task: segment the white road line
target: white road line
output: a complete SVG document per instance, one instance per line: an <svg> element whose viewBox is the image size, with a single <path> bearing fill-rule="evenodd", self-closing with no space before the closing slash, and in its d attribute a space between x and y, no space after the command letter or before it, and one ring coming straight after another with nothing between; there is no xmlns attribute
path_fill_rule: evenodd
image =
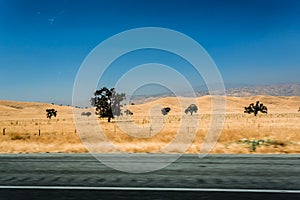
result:
<svg viewBox="0 0 300 200"><path fill-rule="evenodd" d="M0 189L40 189L47 190L45 189L52 190L109 190L130 191L165 191L186 192L231 192L250 193L300 193L300 190L288 190L256 189L233 189L211 188L168 188L146 187L94 187L72 186L0 186Z"/></svg>

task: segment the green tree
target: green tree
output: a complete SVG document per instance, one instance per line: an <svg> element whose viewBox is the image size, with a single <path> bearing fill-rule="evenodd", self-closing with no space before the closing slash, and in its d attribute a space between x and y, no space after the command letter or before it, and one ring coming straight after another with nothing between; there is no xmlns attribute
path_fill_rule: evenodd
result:
<svg viewBox="0 0 300 200"><path fill-rule="evenodd" d="M57 111L54 109L46 109L46 114L47 118L51 119L52 116L56 117L57 115Z"/></svg>
<svg viewBox="0 0 300 200"><path fill-rule="evenodd" d="M109 89L105 87L104 87L99 90L95 90L94 97L91 98L91 105L95 107L96 107L96 115L99 115L100 118L108 118L108 122L110 122L113 117L114 119L114 116L120 116L121 114L121 107L122 107L121 103L125 98L125 93L116 93L115 89L113 88Z"/></svg>
<svg viewBox="0 0 300 200"><path fill-rule="evenodd" d="M161 111L163 115L166 115L170 112L171 108L167 107L163 108L162 107Z"/></svg>
<svg viewBox="0 0 300 200"><path fill-rule="evenodd" d="M198 108L195 104L191 104L186 110L185 108L185 112L187 115L190 111L191 116L193 113L193 112L197 113L198 109Z"/></svg>
<svg viewBox="0 0 300 200"><path fill-rule="evenodd" d="M254 106L254 103L252 103L247 107L243 107L245 108L244 113L248 113L249 114L254 113L254 117L255 116L257 115L259 111L263 113L267 113L268 110L266 106L265 107L262 103L261 104L258 100Z"/></svg>

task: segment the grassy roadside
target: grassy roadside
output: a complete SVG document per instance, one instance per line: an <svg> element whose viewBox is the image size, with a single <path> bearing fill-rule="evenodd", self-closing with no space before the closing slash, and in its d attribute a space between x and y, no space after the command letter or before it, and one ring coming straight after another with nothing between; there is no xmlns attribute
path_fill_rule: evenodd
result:
<svg viewBox="0 0 300 200"><path fill-rule="evenodd" d="M202 113L199 117L199 125L195 135L193 133L194 125L181 125L182 120L180 115L171 115L150 125L151 120L145 116L134 116L130 119L132 122L120 118L118 123L108 123L104 120L98 121L99 126L103 131L109 142L95 141L99 152L115 152L116 150L111 148L111 144L120 151L135 153L179 153L183 151L181 145L186 145L181 142L174 142L174 138L177 134L180 127L182 128L182 141L188 141L187 148L185 153L199 153L211 121L210 115ZM220 137L211 152L214 153L300 153L300 114L296 113L279 113L255 116L244 114L231 113L227 114ZM39 153L50 152L81 153L88 152L83 144L78 132L75 127L73 118L64 116L66 117L54 118L50 120L42 118L30 119L25 118L21 119L0 120L0 153ZM93 129L87 125L85 130L90 133ZM91 119L87 117L83 119L88 124ZM166 148L170 143L175 143L172 147ZM5 134L2 133L5 127Z"/></svg>

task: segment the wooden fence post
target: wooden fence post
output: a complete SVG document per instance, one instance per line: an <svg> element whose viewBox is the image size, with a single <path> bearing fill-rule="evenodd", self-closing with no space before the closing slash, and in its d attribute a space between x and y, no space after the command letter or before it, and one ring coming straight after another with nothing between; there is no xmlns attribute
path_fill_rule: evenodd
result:
<svg viewBox="0 0 300 200"><path fill-rule="evenodd" d="M149 133L149 137L151 137L152 133L151 134L152 130L152 126L150 125Z"/></svg>

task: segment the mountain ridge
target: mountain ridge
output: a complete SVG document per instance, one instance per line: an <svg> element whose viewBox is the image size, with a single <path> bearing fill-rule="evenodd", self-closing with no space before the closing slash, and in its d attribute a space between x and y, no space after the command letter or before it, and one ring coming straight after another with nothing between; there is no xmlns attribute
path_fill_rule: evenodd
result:
<svg viewBox="0 0 300 200"><path fill-rule="evenodd" d="M300 83L288 83L284 84L275 84L269 85L244 87L238 88L232 88L226 89L226 95L231 96L255 96L259 95L276 96L300 96Z"/></svg>
<svg viewBox="0 0 300 200"><path fill-rule="evenodd" d="M226 96L246 97L255 96L288 96L286 97L293 96L300 96L300 83L286 83L284 84L261 85L252 85L237 87L229 87L225 89L225 92ZM142 103L151 101L170 96L174 96L174 94L158 94L156 95L144 95L132 96L130 100L130 102L138 103ZM200 89L195 91L197 97L201 97L203 96L210 95L209 90ZM186 97L194 96L194 95L183 93L182 97L183 96L188 96ZM214 95L214 94L218 95L220 92L216 91L212 91L211 94Z"/></svg>

